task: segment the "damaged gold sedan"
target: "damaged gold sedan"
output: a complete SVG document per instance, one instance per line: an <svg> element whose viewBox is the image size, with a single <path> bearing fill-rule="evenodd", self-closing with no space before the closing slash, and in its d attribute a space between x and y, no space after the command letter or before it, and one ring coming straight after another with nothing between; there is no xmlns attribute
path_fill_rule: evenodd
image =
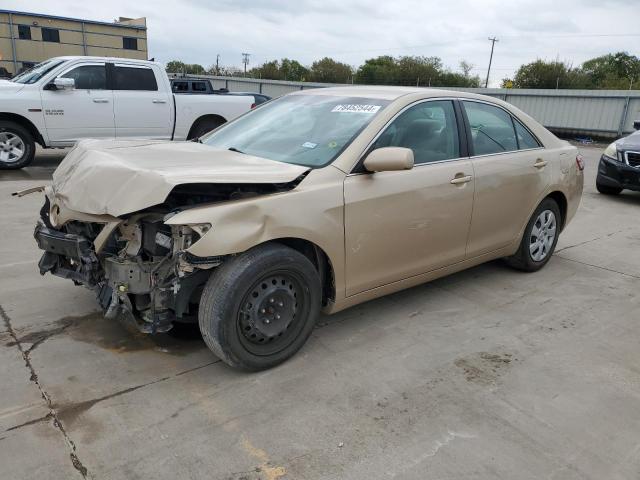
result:
<svg viewBox="0 0 640 480"><path fill-rule="evenodd" d="M165 332L179 322L198 322L206 344L228 365L253 371L278 365L299 350L310 335L320 311L332 312L497 258L525 271L536 271L549 261L560 233L576 212L582 191L583 165L577 150L507 103L474 94L412 88L346 87L297 92L268 103L193 142L119 141L80 141L55 171L34 236L44 253L38 268L93 289L107 317L126 315L145 333Z"/></svg>

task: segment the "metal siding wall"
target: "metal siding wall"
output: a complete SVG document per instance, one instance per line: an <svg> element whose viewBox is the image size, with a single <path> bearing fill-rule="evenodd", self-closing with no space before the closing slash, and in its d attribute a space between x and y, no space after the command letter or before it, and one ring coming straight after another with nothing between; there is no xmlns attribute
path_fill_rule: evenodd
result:
<svg viewBox="0 0 640 480"><path fill-rule="evenodd" d="M630 97L628 110L623 127L623 133L633 132L633 120L640 120L640 91L604 90L552 90L518 89L448 88L448 90L463 91L486 95L507 101L525 112L547 127L561 129L572 132L616 136L622 119L626 98ZM294 91L305 89L335 86L339 84L328 84L266 80L247 78L200 76L213 79L214 88L223 88L228 81L229 91L248 91L259 92L262 84L262 93L275 98Z"/></svg>

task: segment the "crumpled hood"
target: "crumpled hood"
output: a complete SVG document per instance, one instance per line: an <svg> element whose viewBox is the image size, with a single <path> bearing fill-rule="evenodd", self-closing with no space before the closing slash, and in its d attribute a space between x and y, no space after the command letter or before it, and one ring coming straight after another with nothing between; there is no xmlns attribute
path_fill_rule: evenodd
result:
<svg viewBox="0 0 640 480"><path fill-rule="evenodd" d="M140 140L82 140L71 150L53 174L52 190L56 201L75 211L96 215L105 214L117 216L137 211L163 202L176 185L197 183L226 184L233 183L250 184L285 183L295 180L310 168L270 160L226 150L221 150L194 142L175 142Z"/></svg>

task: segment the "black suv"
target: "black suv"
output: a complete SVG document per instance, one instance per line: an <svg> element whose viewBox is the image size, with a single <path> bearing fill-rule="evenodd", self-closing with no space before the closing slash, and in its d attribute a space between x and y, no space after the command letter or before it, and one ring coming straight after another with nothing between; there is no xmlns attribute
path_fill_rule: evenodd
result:
<svg viewBox="0 0 640 480"><path fill-rule="evenodd" d="M606 148L600 159L596 181L596 187L599 192L603 194L613 195L618 194L624 189L640 191L640 119L634 122L635 132L628 136L615 141Z"/></svg>

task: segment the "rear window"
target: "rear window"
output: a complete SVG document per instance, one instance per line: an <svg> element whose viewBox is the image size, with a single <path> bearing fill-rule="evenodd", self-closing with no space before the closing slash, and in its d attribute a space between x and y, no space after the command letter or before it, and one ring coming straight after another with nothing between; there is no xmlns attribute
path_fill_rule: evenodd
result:
<svg viewBox="0 0 640 480"><path fill-rule="evenodd" d="M154 73L151 68L146 67L120 66L116 65L114 69L114 90L158 91L158 88Z"/></svg>

